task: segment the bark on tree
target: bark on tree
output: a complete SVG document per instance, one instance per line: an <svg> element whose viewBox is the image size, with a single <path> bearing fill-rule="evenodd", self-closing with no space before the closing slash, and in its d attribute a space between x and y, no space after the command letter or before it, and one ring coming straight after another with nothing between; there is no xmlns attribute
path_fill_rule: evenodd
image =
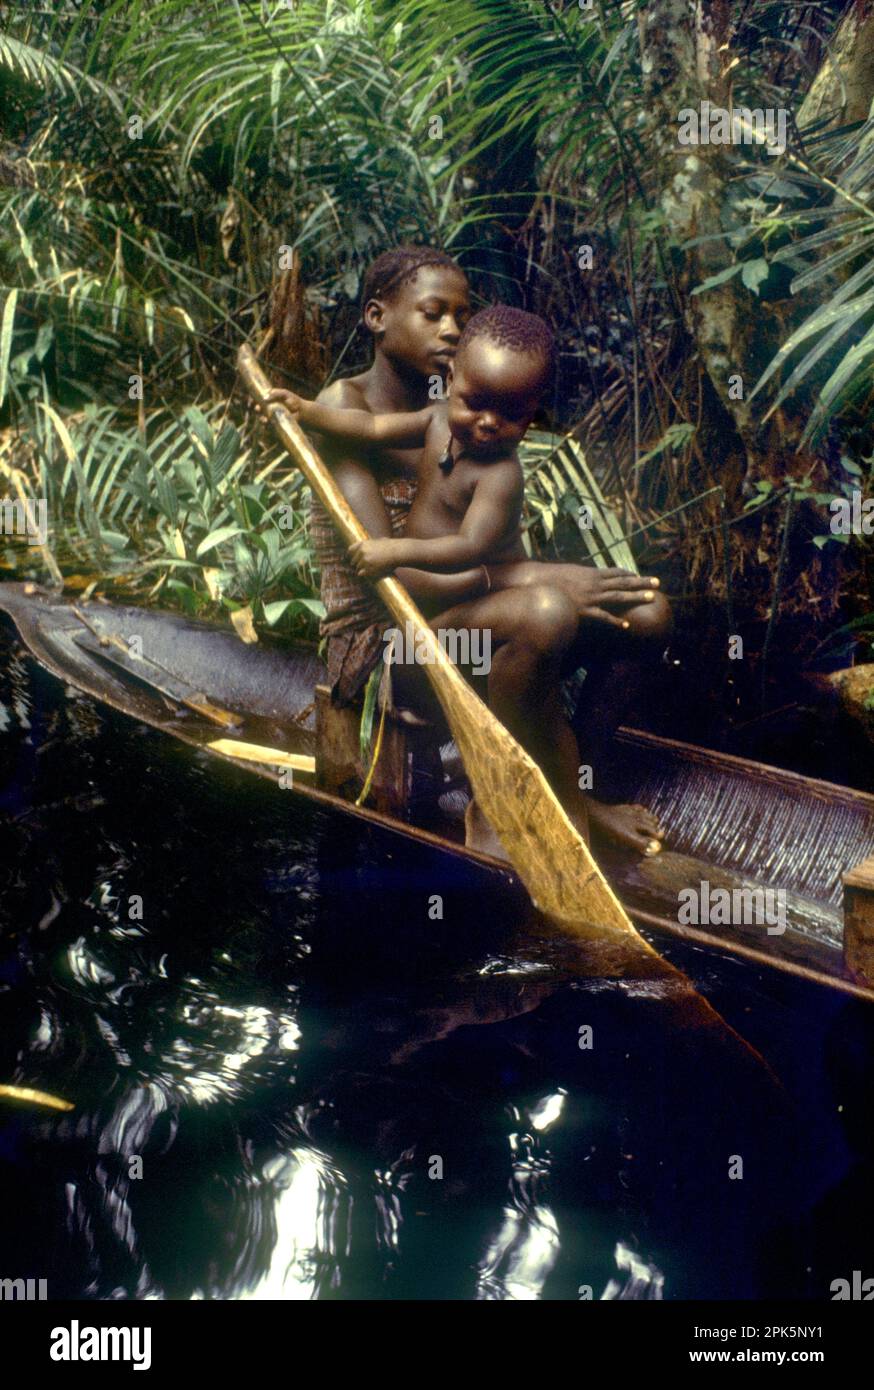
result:
<svg viewBox="0 0 874 1390"><path fill-rule="evenodd" d="M848 124L866 119L871 113L874 94L874 0L853 0L829 44L828 59L817 74L798 112L798 125L801 130L821 118L831 116L830 125Z"/></svg>
<svg viewBox="0 0 874 1390"><path fill-rule="evenodd" d="M848 716L858 724L868 739L874 744L874 663L859 665L830 674L826 679L837 693L842 707Z"/></svg>

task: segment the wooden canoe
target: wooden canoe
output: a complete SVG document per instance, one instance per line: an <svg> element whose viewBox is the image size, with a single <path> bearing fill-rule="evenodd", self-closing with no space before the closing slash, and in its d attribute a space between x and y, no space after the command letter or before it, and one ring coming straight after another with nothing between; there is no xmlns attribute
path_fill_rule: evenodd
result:
<svg viewBox="0 0 874 1390"><path fill-rule="evenodd" d="M638 926L689 940L874 1000L874 796L624 726L615 739L618 771L611 799L640 801L654 809L667 831L666 851L650 860L618 853L601 861L612 885ZM98 701L276 785L292 769L294 794L457 860L496 883L512 884L514 877L507 865L463 845L463 792L447 793L427 825L353 804L321 789L301 770L315 754L314 693L324 671L312 648L289 645L243 645L233 632L166 612L93 602L82 607L28 584L2 583L0 609L11 617L26 648L47 671ZM690 922L677 909L683 889L706 884L707 899L765 889L783 894L785 928L768 930L767 922L721 925L714 910L709 921ZM240 745L279 751L277 758L258 752L240 760ZM127 659L125 652L140 650L145 660ZM444 764L451 765L451 749L444 748Z"/></svg>

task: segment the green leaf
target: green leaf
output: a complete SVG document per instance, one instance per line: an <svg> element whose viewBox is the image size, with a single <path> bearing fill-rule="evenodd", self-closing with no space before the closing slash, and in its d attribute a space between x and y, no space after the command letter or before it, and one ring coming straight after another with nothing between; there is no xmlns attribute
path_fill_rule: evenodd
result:
<svg viewBox="0 0 874 1390"><path fill-rule="evenodd" d="M9 363L18 293L18 289L12 289L7 296L5 301L0 329L0 407L5 398L7 384Z"/></svg>
<svg viewBox="0 0 874 1390"><path fill-rule="evenodd" d="M196 498L198 493L198 473L194 463L190 458L174 461L173 469L182 492Z"/></svg>
<svg viewBox="0 0 874 1390"><path fill-rule="evenodd" d="M267 537L256 532L252 532L248 537L249 542L263 555L270 560L270 552Z"/></svg>
<svg viewBox="0 0 874 1390"><path fill-rule="evenodd" d="M639 468L652 459L666 451L678 451L686 446L695 433L695 426L688 422L679 422L668 427L664 435L652 448L639 458L636 467Z"/></svg>
<svg viewBox="0 0 874 1390"><path fill-rule="evenodd" d="M207 419L197 407L191 406L186 409L185 414L191 429L208 454L212 454L213 446L213 436Z"/></svg>
<svg viewBox="0 0 874 1390"><path fill-rule="evenodd" d="M215 443L211 459L212 482L214 486L221 482L233 464L240 451L240 439L237 431L232 425L225 425Z"/></svg>
<svg viewBox="0 0 874 1390"><path fill-rule="evenodd" d="M324 618L326 610L322 600L305 597L295 599L295 603L301 606L320 619Z"/></svg>
<svg viewBox="0 0 874 1390"><path fill-rule="evenodd" d="M243 528L233 525L226 525L211 532L201 541L197 548L196 553L198 558L216 546L242 533Z"/></svg>
<svg viewBox="0 0 874 1390"><path fill-rule="evenodd" d="M708 278L692 290L692 295L697 295L726 282L743 271L745 263L736 263L726 269Z"/></svg>
<svg viewBox="0 0 874 1390"><path fill-rule="evenodd" d="M274 626L287 610L296 601L291 599L287 599L263 604L263 612L265 620L270 627Z"/></svg>
<svg viewBox="0 0 874 1390"><path fill-rule="evenodd" d="M371 741L378 694L383 672L383 666L381 662L369 676L365 691L359 734L360 752L363 759L367 759Z"/></svg>
<svg viewBox="0 0 874 1390"><path fill-rule="evenodd" d="M105 544L112 550L119 551L126 549L129 543L129 537L123 534L111 531L101 528L101 537Z"/></svg>
<svg viewBox="0 0 874 1390"><path fill-rule="evenodd" d="M759 288L763 281L767 279L769 272L768 262L763 258L753 260L743 263L742 272L742 281L744 285L758 296Z"/></svg>
<svg viewBox="0 0 874 1390"><path fill-rule="evenodd" d="M823 387L812 417L805 431L805 439L810 436L816 423L822 418L828 408L838 397L849 379L862 363L874 353L874 327L871 327L860 342L851 347L832 375Z"/></svg>
<svg viewBox="0 0 874 1390"><path fill-rule="evenodd" d="M167 588L173 590L181 601L185 611L191 615L195 615L201 602L200 597L192 587L180 580L172 578L167 581Z"/></svg>
<svg viewBox="0 0 874 1390"><path fill-rule="evenodd" d="M33 350L33 354L38 362L42 363L54 339L54 325L49 320L40 325Z"/></svg>
<svg viewBox="0 0 874 1390"><path fill-rule="evenodd" d="M159 506L162 513L174 526L178 523L179 506L178 497L175 487L169 478L156 471L155 476L156 493Z"/></svg>

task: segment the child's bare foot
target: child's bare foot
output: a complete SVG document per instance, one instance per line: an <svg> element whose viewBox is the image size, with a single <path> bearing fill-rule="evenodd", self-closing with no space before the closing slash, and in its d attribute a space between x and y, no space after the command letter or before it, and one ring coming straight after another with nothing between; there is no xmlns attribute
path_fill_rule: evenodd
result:
<svg viewBox="0 0 874 1390"><path fill-rule="evenodd" d="M660 852L665 833L656 816L645 807L638 804L628 804L610 805L589 796L587 802L590 824L594 834L635 850L644 855L651 856Z"/></svg>
<svg viewBox="0 0 874 1390"><path fill-rule="evenodd" d="M502 843L488 820L478 806L475 799L471 799L465 811L465 846L508 862L509 857Z"/></svg>

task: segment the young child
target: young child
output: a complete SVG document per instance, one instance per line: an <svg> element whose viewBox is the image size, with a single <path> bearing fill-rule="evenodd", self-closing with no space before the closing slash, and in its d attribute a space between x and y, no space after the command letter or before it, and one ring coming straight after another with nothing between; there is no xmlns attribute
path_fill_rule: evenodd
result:
<svg viewBox="0 0 874 1390"><path fill-rule="evenodd" d="M335 438L361 445L424 446L417 468L418 488L403 537L360 541L350 552L358 574L377 579L401 566L450 573L475 566L524 558L520 532L524 479L516 451L535 415L554 368L555 350L552 332L541 318L509 306L493 306L471 317L461 336L454 361L449 368L447 398L416 413L372 414L363 410L337 409L283 392L282 399L304 424Z"/></svg>

